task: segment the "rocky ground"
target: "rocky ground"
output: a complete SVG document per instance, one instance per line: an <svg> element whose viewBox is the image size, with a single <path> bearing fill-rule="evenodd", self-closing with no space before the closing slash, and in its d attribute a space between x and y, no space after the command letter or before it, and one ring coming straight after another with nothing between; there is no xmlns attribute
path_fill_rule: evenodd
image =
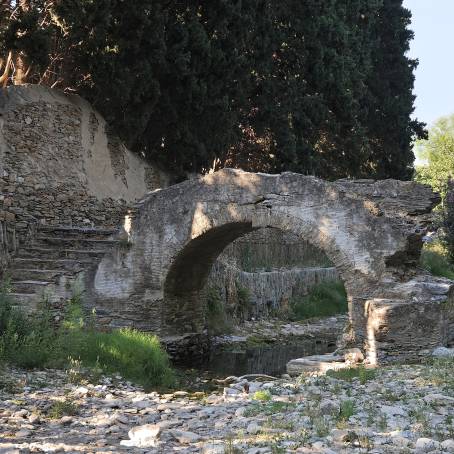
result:
<svg viewBox="0 0 454 454"><path fill-rule="evenodd" d="M285 378L261 381L237 380L210 394L180 391L169 394L148 393L116 377L100 377L88 383L76 370L69 373L52 370L27 372L9 369L3 371L0 380L0 452L76 452L97 453L120 452L143 453L248 453L414 453L454 453L454 368L452 360L442 360L433 365L399 365L370 372L363 370L358 378L347 377L313 376L296 379Z"/></svg>

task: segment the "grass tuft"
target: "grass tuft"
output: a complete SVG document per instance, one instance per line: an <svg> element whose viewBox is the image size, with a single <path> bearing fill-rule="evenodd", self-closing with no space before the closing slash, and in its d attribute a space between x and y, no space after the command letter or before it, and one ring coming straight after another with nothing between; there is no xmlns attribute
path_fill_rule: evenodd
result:
<svg viewBox="0 0 454 454"><path fill-rule="evenodd" d="M360 383L364 384L368 381L374 379L376 376L376 369L368 369L363 366L358 367L354 367L335 370L331 370L327 371L327 375L333 378L351 382L355 379L359 379Z"/></svg>
<svg viewBox="0 0 454 454"><path fill-rule="evenodd" d="M430 244L426 244L422 250L420 262L423 268L425 269L435 276L444 277L454 280L454 266L449 262L448 253L445 247L440 243L436 243Z"/></svg>
<svg viewBox="0 0 454 454"><path fill-rule="evenodd" d="M73 379L77 379L74 364L80 370L87 367L97 371L101 370L106 373L119 374L124 378L140 384L147 388L160 386L167 387L174 385L174 374L169 365L169 359L156 336L128 328L105 332L96 331L91 320L86 322L80 302L78 298L69 301L66 315L63 322L59 328L54 327L49 311L44 307L32 317L28 317L18 309L14 308L9 297L7 288L3 287L0 291L0 363L9 363L23 368L56 367L66 368L72 371Z"/></svg>

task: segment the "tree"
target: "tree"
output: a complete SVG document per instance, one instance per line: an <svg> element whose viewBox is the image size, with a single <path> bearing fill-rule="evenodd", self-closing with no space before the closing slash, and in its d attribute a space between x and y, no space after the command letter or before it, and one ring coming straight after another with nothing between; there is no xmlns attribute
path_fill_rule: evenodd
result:
<svg viewBox="0 0 454 454"><path fill-rule="evenodd" d="M439 118L429 130L428 139L418 141L416 145L417 152L424 164L417 167L416 178L420 182L428 184L433 187L433 189L441 194L443 200L445 199L448 181L454 177L454 115Z"/></svg>
<svg viewBox="0 0 454 454"><path fill-rule="evenodd" d="M422 136L422 124L410 119L414 98L412 94L414 61L404 56L413 33L408 31L409 13L402 6L402 0L247 0L199 0L195 1L133 0L25 0L21 2L7 2L12 13L0 25L1 50L5 56L11 52L23 62L24 68L31 68L19 81L14 73L8 81L18 83L27 80L77 92L94 104L130 148L184 176L188 172L203 172L214 165L240 167L247 170L275 172L291 170L327 178L349 177L409 177L412 163L411 144L413 136Z"/></svg>
<svg viewBox="0 0 454 454"><path fill-rule="evenodd" d="M412 92L414 84L414 71L418 64L417 60L408 58L406 54L409 49L409 44L413 37L413 33L409 28L411 20L411 12L402 6L402 0L384 0L375 20L372 50L372 67L367 80L367 84L369 93L366 102L368 109L366 125L372 154L369 160L365 162L366 166L364 173L380 178L387 178L410 179L413 173L413 162L412 143L414 138L418 139L427 137L423 123L410 119L414 109L415 97Z"/></svg>
<svg viewBox="0 0 454 454"><path fill-rule="evenodd" d="M415 176L416 180L429 185L442 196L442 203L439 210L440 218L440 224L443 228L443 241L446 247L450 261L454 264L454 115L439 118L429 130L428 139L418 141L416 148L418 154L423 164L417 167Z"/></svg>

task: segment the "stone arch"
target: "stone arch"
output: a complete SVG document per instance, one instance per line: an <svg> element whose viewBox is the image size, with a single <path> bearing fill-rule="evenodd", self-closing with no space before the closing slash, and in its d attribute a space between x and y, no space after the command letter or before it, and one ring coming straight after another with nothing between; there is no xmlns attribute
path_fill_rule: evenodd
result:
<svg viewBox="0 0 454 454"><path fill-rule="evenodd" d="M440 199L427 187L413 182L360 180L328 182L311 177L290 173L278 175L255 174L229 169L224 170L148 194L137 206L131 224L129 249L104 258L96 271L89 294L100 313L112 314L110 326L132 326L162 334L182 335L189 331L193 334L201 331L200 312L194 303L213 261L229 242L255 229L270 227L293 233L323 250L336 266L348 292L352 344L365 348L374 357L416 357L419 350L447 342L447 338L454 315L445 314L442 303L453 298L452 284L429 276L417 267L423 236L427 230L429 212ZM429 335L416 327L420 322L431 327ZM402 313L412 313L412 317L402 319Z"/></svg>
<svg viewBox="0 0 454 454"><path fill-rule="evenodd" d="M348 263L346 253L331 240L326 238L322 242L317 228L310 224L305 225L301 219L283 218L278 215L268 214L266 225L254 226L253 220L256 210L244 213L244 217L241 221L233 222L221 209L212 215L217 219L228 219L225 223L214 227L189 240L171 262L165 278L164 287L163 322L169 332L174 333L182 330L187 332L194 331L200 331L203 325L203 309L202 302L204 298L203 292L208 276L215 261L225 248L231 243L242 236L260 228L272 228L291 233L315 246L324 252L338 270L341 277L347 288L349 300L353 302L355 295L348 291L353 277L359 275L353 269L353 264ZM354 317L351 303L349 308L350 318Z"/></svg>

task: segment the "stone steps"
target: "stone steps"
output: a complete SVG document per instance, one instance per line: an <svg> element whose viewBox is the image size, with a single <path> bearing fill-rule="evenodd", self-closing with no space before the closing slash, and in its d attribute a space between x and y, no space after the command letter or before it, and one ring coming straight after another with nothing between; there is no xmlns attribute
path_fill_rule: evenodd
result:
<svg viewBox="0 0 454 454"><path fill-rule="evenodd" d="M33 246L39 248L44 248L55 247L63 249L75 248L75 249L98 250L102 250L102 251L110 249L117 244L117 240L99 239L72 237L66 238L62 237L44 236L38 235L33 242Z"/></svg>
<svg viewBox="0 0 454 454"><path fill-rule="evenodd" d="M64 274L69 274L68 270L50 269L51 270L43 269L38 269L30 268L32 269L22 268L16 268L11 271L10 278L13 281L21 281L26 280L41 281L45 281L57 283L58 277Z"/></svg>
<svg viewBox="0 0 454 454"><path fill-rule="evenodd" d="M28 293L26 294L38 293L43 290L53 282L46 281L26 280L22 281L11 281L11 286L16 292L21 293Z"/></svg>
<svg viewBox="0 0 454 454"><path fill-rule="evenodd" d="M81 238L88 239L109 239L115 236L118 232L117 230L109 229L96 228L86 227L78 227L56 226L40 226L38 231L47 237Z"/></svg>
<svg viewBox="0 0 454 454"><path fill-rule="evenodd" d="M60 259L23 258L15 258L13 261L13 271L16 269L25 269L38 271L43 270L58 270L62 272L68 271L75 272L81 271L82 269L86 268L95 263L93 260Z"/></svg>
<svg viewBox="0 0 454 454"><path fill-rule="evenodd" d="M19 249L18 258L35 258L58 259L69 259L76 260L99 259L105 254L106 250L96 250L74 249L51 248L28 247Z"/></svg>
<svg viewBox="0 0 454 454"><path fill-rule="evenodd" d="M44 298L52 302L58 302L70 298L73 285L83 271L95 266L107 252L115 248L120 241L112 239L117 232L110 229L58 226L40 226L36 235L31 244L20 248L13 261L8 273L11 280L12 293L11 297L16 304L28 311L35 307Z"/></svg>

